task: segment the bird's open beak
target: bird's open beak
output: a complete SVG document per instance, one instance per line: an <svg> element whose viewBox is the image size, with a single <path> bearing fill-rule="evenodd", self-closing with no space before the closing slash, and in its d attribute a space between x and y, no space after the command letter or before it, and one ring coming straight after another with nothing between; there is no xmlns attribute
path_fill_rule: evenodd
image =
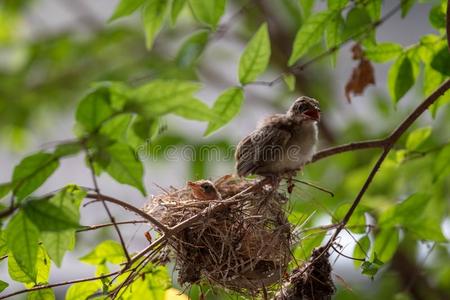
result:
<svg viewBox="0 0 450 300"><path fill-rule="evenodd" d="M305 110L304 115L307 117L315 121L319 121L320 119L320 110L318 109L310 109L306 111Z"/></svg>

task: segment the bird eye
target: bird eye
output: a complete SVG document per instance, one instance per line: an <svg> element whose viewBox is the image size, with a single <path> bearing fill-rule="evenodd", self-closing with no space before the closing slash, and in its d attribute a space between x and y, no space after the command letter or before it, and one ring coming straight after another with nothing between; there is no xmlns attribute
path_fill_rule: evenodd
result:
<svg viewBox="0 0 450 300"><path fill-rule="evenodd" d="M302 113L309 109L309 104L307 103L303 103L299 105L297 111L298 109L298 112Z"/></svg>
<svg viewBox="0 0 450 300"><path fill-rule="evenodd" d="M203 183L201 186L204 191L208 193L213 191L213 187L209 184L207 183Z"/></svg>

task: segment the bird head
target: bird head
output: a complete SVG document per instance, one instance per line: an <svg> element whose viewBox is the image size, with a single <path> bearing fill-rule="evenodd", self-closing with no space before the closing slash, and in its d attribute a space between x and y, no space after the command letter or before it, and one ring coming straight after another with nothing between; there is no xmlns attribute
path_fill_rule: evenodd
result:
<svg viewBox="0 0 450 300"><path fill-rule="evenodd" d="M195 198L199 200L220 200L221 198L220 194L217 190L215 186L211 181L207 180L200 180L194 182L188 181L187 183L188 187L192 190L192 193Z"/></svg>
<svg viewBox="0 0 450 300"><path fill-rule="evenodd" d="M312 98L304 96L301 96L292 104L287 113L288 116L296 119L303 120L320 121L320 110L318 101Z"/></svg>

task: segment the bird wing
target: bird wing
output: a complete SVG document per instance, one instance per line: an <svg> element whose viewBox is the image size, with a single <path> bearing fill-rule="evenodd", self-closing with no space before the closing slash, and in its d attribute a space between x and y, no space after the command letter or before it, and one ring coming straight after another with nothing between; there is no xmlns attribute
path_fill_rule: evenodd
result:
<svg viewBox="0 0 450 300"><path fill-rule="evenodd" d="M254 173L257 168L269 161L277 161L277 155L280 155L283 150L292 136L291 132L286 127L269 124L261 127L246 137L238 144L235 155L236 163L236 168L238 176L245 176Z"/></svg>

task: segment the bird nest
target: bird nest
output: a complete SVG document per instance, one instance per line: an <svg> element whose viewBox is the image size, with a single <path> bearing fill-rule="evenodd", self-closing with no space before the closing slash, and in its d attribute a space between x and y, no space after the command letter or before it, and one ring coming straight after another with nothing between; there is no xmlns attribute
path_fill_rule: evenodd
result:
<svg viewBox="0 0 450 300"><path fill-rule="evenodd" d="M175 256L176 268L179 272L178 281L182 284L192 284L206 281L235 291L253 293L264 287L281 282L282 275L286 273L290 259L291 237L291 227L282 208L287 200L284 194L250 180L229 176L225 176L213 182L208 182L213 185L219 196L212 200L200 199L193 191L193 186L207 181L194 182L181 189L172 188L164 194L154 197L144 209L148 213L168 227L172 227L194 216L201 214L200 218L181 231L177 232L169 238L168 245Z"/></svg>

